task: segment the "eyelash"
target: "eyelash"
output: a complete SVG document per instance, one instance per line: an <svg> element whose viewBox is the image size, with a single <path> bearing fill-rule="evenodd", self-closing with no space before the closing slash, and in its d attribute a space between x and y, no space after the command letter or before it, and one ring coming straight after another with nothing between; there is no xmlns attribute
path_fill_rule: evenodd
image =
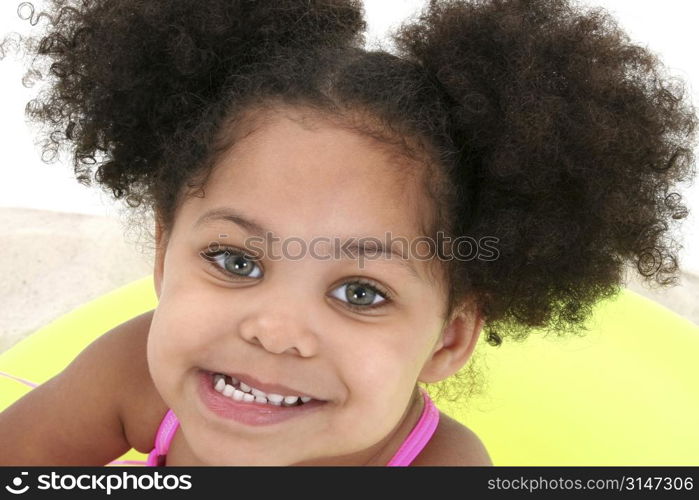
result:
<svg viewBox="0 0 699 500"><path fill-rule="evenodd" d="M342 283L343 284L357 283L368 287L372 289L385 299L378 304L367 306L359 306L345 301L341 301L345 307L358 312L364 312L381 308L388 305L392 300L392 293L374 281L359 277L356 277ZM259 266L257 259L247 254L243 251L237 248L231 247L220 247L220 250L213 252L207 252L201 251L201 255L215 271L227 277L242 281L247 279L228 271L217 264L215 258L226 253L243 257Z"/></svg>

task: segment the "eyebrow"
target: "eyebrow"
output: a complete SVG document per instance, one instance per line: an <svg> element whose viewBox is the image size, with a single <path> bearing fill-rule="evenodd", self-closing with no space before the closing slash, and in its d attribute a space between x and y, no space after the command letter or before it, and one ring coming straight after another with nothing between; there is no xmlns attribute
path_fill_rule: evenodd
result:
<svg viewBox="0 0 699 500"><path fill-rule="evenodd" d="M197 229L201 226L217 221L225 221L235 224L239 226L249 233L264 238L266 234L272 232L259 222L249 218L230 207L212 209L204 213L193 225L193 229ZM394 260L407 269L414 278L422 280L417 271L411 259L406 259L402 253L393 248L388 248L377 238L373 238L369 241L359 237L359 241L355 241L339 244L342 248L350 251L352 255L365 256L370 253L372 261L377 254L390 255L398 258ZM394 261L393 257L388 260Z"/></svg>
<svg viewBox="0 0 699 500"><path fill-rule="evenodd" d="M217 208L205 212L194 224L193 229L196 229L205 224L220 220L234 223L246 230L248 233L263 237L270 231L261 224L244 216L231 208Z"/></svg>

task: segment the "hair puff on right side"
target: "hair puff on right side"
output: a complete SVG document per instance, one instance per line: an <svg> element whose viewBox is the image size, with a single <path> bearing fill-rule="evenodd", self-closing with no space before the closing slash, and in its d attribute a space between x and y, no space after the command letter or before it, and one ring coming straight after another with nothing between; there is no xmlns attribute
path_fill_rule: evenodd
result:
<svg viewBox="0 0 699 500"><path fill-rule="evenodd" d="M450 178L460 180L458 202L449 209L461 235L497 237L498 258L453 263L451 292L455 299L474 296L487 319L485 332L488 342L498 346L506 336L521 341L535 328L560 334L584 332L585 322L600 300L618 294L628 263L647 281L666 287L677 282L679 244L673 237L673 226L689 213L676 186L695 176L694 153L697 118L682 81L668 74L658 56L631 41L610 15L602 8L584 9L566 0L433 0L419 15L393 32L398 55L415 62L434 75L451 101L451 135L461 148L451 166Z"/></svg>

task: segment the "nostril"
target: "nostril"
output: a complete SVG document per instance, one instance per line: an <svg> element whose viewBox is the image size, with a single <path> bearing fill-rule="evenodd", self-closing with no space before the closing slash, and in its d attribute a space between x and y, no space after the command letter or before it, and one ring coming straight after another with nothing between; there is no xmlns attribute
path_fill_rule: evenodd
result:
<svg viewBox="0 0 699 500"><path fill-rule="evenodd" d="M260 339L256 336L252 336L254 337L250 338L250 342L253 344L258 345L262 347L264 347L264 345Z"/></svg>
<svg viewBox="0 0 699 500"><path fill-rule="evenodd" d="M289 354L304 357L312 356L317 347L313 333L305 325L298 321L288 320L282 321L276 317L272 318L268 315L252 315L242 320L238 328L239 336L251 345L258 346L271 353L278 354Z"/></svg>
<svg viewBox="0 0 699 500"><path fill-rule="evenodd" d="M276 345L270 342L260 342L260 345L266 350L274 354L286 354L294 356L299 356L301 353L297 347L293 346L288 346L288 344Z"/></svg>
<svg viewBox="0 0 699 500"><path fill-rule="evenodd" d="M300 355L299 349L293 346L289 347L286 347L282 345L278 345L271 339L262 340L257 336L253 336L248 339L253 345L257 345L270 352L277 354L287 354Z"/></svg>

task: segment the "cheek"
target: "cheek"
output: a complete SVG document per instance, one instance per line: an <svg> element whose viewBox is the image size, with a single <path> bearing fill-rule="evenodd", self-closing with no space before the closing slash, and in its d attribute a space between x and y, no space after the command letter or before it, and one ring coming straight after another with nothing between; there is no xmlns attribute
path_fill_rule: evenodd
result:
<svg viewBox="0 0 699 500"><path fill-rule="evenodd" d="M206 322L206 315L197 314L198 307L190 305L191 301L184 300L172 301L170 294L166 300L161 300L155 312L149 333L147 349L148 361L152 376L156 382L167 376L174 381L179 372L190 369L197 361L201 362L203 358L202 351L213 343L208 339L209 333L215 330Z"/></svg>
<svg viewBox="0 0 699 500"><path fill-rule="evenodd" d="M164 395L168 392L167 385L175 380L173 373L175 372L178 362L178 358L176 346L181 345L177 338L177 331L171 327L171 319L167 314L167 308L160 303L154 314L149 333L147 345L147 356L148 364L152 379L160 392Z"/></svg>
<svg viewBox="0 0 699 500"><path fill-rule="evenodd" d="M363 399L381 399L387 402L405 401L412 391L424 359L423 346L416 343L414 338L411 342L405 338L406 332L392 332L396 335L387 336L385 332L377 333L367 332L361 334L361 338L355 333L355 337L352 342L348 342L341 351L344 369L350 390L363 395Z"/></svg>

